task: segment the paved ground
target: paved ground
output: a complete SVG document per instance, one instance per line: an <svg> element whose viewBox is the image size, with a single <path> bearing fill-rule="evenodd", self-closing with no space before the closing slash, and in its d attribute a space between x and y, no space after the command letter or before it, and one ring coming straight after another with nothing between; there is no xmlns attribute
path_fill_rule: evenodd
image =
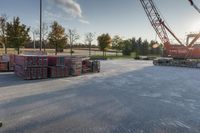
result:
<svg viewBox="0 0 200 133"><path fill-rule="evenodd" d="M11 73L4 73L0 74L0 119L3 123L3 127L0 128L0 133L200 133L200 70L196 69L167 67L153 67L151 62L143 62L127 60L119 60L117 61L108 61L102 62L102 72L99 74L86 75L79 77L37 81L24 81L16 77Z"/></svg>

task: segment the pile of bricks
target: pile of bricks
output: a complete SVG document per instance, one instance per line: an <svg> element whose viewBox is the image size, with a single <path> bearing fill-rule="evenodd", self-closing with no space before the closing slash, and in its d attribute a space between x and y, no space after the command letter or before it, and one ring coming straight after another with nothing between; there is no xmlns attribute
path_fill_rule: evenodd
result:
<svg viewBox="0 0 200 133"><path fill-rule="evenodd" d="M55 78L68 77L69 75L69 68L67 65L66 67L65 58L64 56L48 56L48 77L51 78Z"/></svg>
<svg viewBox="0 0 200 133"><path fill-rule="evenodd" d="M9 69L9 63L5 61L0 61L0 72L7 72Z"/></svg>
<svg viewBox="0 0 200 133"><path fill-rule="evenodd" d="M72 76L80 76L82 73L82 59L80 58L72 58L71 63L71 71L70 71Z"/></svg>
<svg viewBox="0 0 200 133"><path fill-rule="evenodd" d="M100 72L100 61L92 60L83 60L82 63L82 72L85 73L89 73L94 72L92 73Z"/></svg>
<svg viewBox="0 0 200 133"><path fill-rule="evenodd" d="M88 73L92 72L92 66L93 62L90 60L83 60L82 63L82 73Z"/></svg>
<svg viewBox="0 0 200 133"><path fill-rule="evenodd" d="M72 76L80 76L82 73L82 58L76 57L70 57L72 58L67 57L65 58L66 64L69 68L71 77Z"/></svg>
<svg viewBox="0 0 200 133"><path fill-rule="evenodd" d="M12 54L10 55L4 55L3 54L2 59L4 62L8 62L8 71L14 71L14 64L15 66L14 61L15 56Z"/></svg>
<svg viewBox="0 0 200 133"><path fill-rule="evenodd" d="M0 57L0 72L14 71L14 55L3 55L1 56Z"/></svg>
<svg viewBox="0 0 200 133"><path fill-rule="evenodd" d="M47 72L48 62L48 58L45 56L15 56L15 74L20 77L27 80L39 79L43 79L47 78Z"/></svg>
<svg viewBox="0 0 200 133"><path fill-rule="evenodd" d="M79 76L83 73L100 72L100 62L98 61L87 60L83 60L83 58L76 57L58 56L52 56L32 55L33 56L28 55L24 56L20 55L16 55L14 58L14 65L15 63L14 71L16 75L26 80L40 79L51 78L59 78L71 76ZM8 63L7 66L8 68Z"/></svg>

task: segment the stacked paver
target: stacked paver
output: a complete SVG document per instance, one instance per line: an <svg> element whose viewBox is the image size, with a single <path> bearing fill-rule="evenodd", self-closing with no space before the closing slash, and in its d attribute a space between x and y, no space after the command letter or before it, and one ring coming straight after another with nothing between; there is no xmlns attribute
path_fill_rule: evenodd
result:
<svg viewBox="0 0 200 133"><path fill-rule="evenodd" d="M61 56L48 56L48 77L51 78L55 78L68 77L69 75L69 68L70 67L66 66L65 60L65 57Z"/></svg>
<svg viewBox="0 0 200 133"><path fill-rule="evenodd" d="M8 63L2 60L2 55L0 55L0 72L7 71L8 69Z"/></svg>
<svg viewBox="0 0 200 133"><path fill-rule="evenodd" d="M5 72L9 70L9 63L5 61L0 61L0 72Z"/></svg>
<svg viewBox="0 0 200 133"><path fill-rule="evenodd" d="M47 56L15 56L15 74L18 76L23 78L24 79L30 80L37 79L43 79L47 78L47 74L48 60Z"/></svg>
<svg viewBox="0 0 200 133"><path fill-rule="evenodd" d="M15 56L12 54L10 55L3 55L2 57L2 61L9 63L8 64L8 71L14 71L14 64L15 66L14 61Z"/></svg>
<svg viewBox="0 0 200 133"><path fill-rule="evenodd" d="M70 74L70 75L75 76L80 76L82 73L82 58L76 57L65 57L65 62L67 67L68 65L70 72L69 70Z"/></svg>
<svg viewBox="0 0 200 133"><path fill-rule="evenodd" d="M82 73L88 73L92 72L92 66L93 62L90 60L83 60L82 63Z"/></svg>
<svg viewBox="0 0 200 133"><path fill-rule="evenodd" d="M2 72L13 71L14 69L14 55L3 55L1 56L0 57L0 72Z"/></svg>
<svg viewBox="0 0 200 133"><path fill-rule="evenodd" d="M16 55L14 58L14 65L15 63L14 70L16 75L26 80L40 79L51 78L59 78L71 76L79 76L83 73L99 72L100 70L100 62L98 61L87 60L83 60L83 58L77 57L57 56L52 56L32 55L33 56L27 55L24 56L20 55ZM7 66L8 68L8 63Z"/></svg>
<svg viewBox="0 0 200 133"><path fill-rule="evenodd" d="M82 72L84 73L88 73L92 72L95 73L100 72L100 61L92 60L83 60L82 63Z"/></svg>

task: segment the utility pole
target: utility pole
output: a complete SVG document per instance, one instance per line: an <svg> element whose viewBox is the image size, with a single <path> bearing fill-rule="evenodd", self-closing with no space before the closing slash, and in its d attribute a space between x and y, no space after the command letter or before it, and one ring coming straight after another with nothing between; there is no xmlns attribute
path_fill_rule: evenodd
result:
<svg viewBox="0 0 200 133"><path fill-rule="evenodd" d="M42 0L40 0L40 52L42 48Z"/></svg>
<svg viewBox="0 0 200 133"><path fill-rule="evenodd" d="M35 51L35 31L32 31L33 37L33 45Z"/></svg>
<svg viewBox="0 0 200 133"><path fill-rule="evenodd" d="M72 37L72 33L71 29L69 29L69 33L70 41L70 54L72 57L72 44L73 46L72 42L73 44Z"/></svg>

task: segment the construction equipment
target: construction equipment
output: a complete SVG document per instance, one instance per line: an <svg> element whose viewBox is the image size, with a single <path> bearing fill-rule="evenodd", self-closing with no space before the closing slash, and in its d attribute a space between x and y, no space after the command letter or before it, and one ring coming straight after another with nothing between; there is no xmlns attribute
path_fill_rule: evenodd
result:
<svg viewBox="0 0 200 133"><path fill-rule="evenodd" d="M196 34L190 43L189 42L189 37L188 40L188 45L184 45L166 24L164 20L165 19L162 19L160 14L153 1L154 0L140 0L141 3L145 11L150 22L160 39L164 45L163 57L166 57L164 58L157 59L153 61L154 65L174 66L194 67L200 67L200 62L199 62L195 59L200 59L200 46L196 45L194 45L196 41L200 38L200 34ZM174 39L179 43L177 44L172 44L170 43L168 33L170 33L170 35L174 37ZM189 0L191 3L194 7L194 5L193 1Z"/></svg>
<svg viewBox="0 0 200 133"><path fill-rule="evenodd" d="M200 13L200 9L198 7L193 1L194 0L188 0L193 7Z"/></svg>

